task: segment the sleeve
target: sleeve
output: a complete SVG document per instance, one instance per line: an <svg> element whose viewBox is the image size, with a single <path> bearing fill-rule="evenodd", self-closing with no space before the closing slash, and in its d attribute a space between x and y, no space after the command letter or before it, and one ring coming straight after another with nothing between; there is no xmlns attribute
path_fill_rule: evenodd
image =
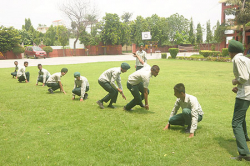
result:
<svg viewBox="0 0 250 166"><path fill-rule="evenodd" d="M83 98L86 90L86 81L84 80L82 80L81 89L81 98Z"/></svg>
<svg viewBox="0 0 250 166"><path fill-rule="evenodd" d="M122 88L121 79L120 75L119 75L116 80L117 84L119 88L119 89L124 90Z"/></svg>
<svg viewBox="0 0 250 166"><path fill-rule="evenodd" d="M74 86L73 91L76 87L76 80L74 80ZM72 96L75 97L75 95L76 94L72 93Z"/></svg>
<svg viewBox="0 0 250 166"><path fill-rule="evenodd" d="M146 63L147 61L146 52L144 51L143 61Z"/></svg>
<svg viewBox="0 0 250 166"><path fill-rule="evenodd" d="M38 80L40 75L40 72L38 72L38 75L36 84L38 84Z"/></svg>
<svg viewBox="0 0 250 166"><path fill-rule="evenodd" d="M241 59L237 58L235 61L236 68L238 72L238 76L237 80L241 83L239 84L243 84L249 79L249 75L248 68L246 62L242 61Z"/></svg>
<svg viewBox="0 0 250 166"><path fill-rule="evenodd" d="M118 72L114 72L116 71L112 72L111 79L110 83L113 88L118 89L117 85L115 84L115 80L116 81L118 76Z"/></svg>
<svg viewBox="0 0 250 166"><path fill-rule="evenodd" d="M193 132L197 129L198 119L198 102L197 98L190 98L191 112L191 124L190 133L195 133Z"/></svg>
<svg viewBox="0 0 250 166"><path fill-rule="evenodd" d="M46 78L48 74L47 70L46 72L43 73L43 83L45 83L46 82Z"/></svg>
<svg viewBox="0 0 250 166"><path fill-rule="evenodd" d="M145 77L147 76L142 76L143 87L146 88L148 88L150 78Z"/></svg>
<svg viewBox="0 0 250 166"><path fill-rule="evenodd" d="M180 107L179 100L177 99L175 103L174 107L170 115L169 119L175 115L176 115L176 114L178 111Z"/></svg>
<svg viewBox="0 0 250 166"><path fill-rule="evenodd" d="M25 72L25 68L23 68L22 71L21 70L23 77L24 75L25 80L27 80Z"/></svg>

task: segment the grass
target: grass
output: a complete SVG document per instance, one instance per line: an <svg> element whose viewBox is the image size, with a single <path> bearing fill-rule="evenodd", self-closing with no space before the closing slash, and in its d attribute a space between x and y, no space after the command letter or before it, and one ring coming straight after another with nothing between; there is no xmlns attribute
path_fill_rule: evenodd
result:
<svg viewBox="0 0 250 166"><path fill-rule="evenodd" d="M101 73L108 68L119 66L121 62L107 62L70 65L42 66L52 74L59 71L62 67L66 67L70 70L62 79L66 95L59 92L52 95L47 92L48 87L35 86L38 71L36 67L27 67L31 75L30 84L18 83L16 79L12 79L10 74L14 68L6 68L0 69L0 92L1 96L0 105L0 165L141 165L146 166L157 165L240 165L249 165L246 161L239 162L230 160L231 156L237 156L237 149L231 126L235 96L231 91L232 87L231 82L233 77L232 70L232 63L168 60L150 60L149 65L158 64L161 69L158 77L150 79L149 112L137 106L132 112L123 112L122 107L131 100L132 96L126 87L127 78L134 70L133 66L127 73L121 74L126 101L119 95L116 109L99 109L95 102L107 94L99 85L97 81ZM173 94L173 85L181 82L185 84L187 93L197 97L205 114L202 121L198 125L194 138L189 139L183 127L174 126L168 131L163 131L175 102L176 98ZM73 87L73 74L76 70L87 77L90 83L89 99L82 103L77 100L71 101L71 91ZM134 61L128 61L129 65L134 66Z"/></svg>

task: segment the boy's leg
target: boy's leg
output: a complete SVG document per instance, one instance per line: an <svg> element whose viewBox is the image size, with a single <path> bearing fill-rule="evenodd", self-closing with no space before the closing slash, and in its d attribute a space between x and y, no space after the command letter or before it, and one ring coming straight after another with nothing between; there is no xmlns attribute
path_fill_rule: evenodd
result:
<svg viewBox="0 0 250 166"><path fill-rule="evenodd" d="M23 75L19 77L18 78L19 83L20 82L25 81L25 79Z"/></svg>
<svg viewBox="0 0 250 166"><path fill-rule="evenodd" d="M79 96L81 96L81 87L78 87L74 89L73 88L72 93L73 93Z"/></svg>
<svg viewBox="0 0 250 166"><path fill-rule="evenodd" d="M60 88L60 87L59 83L47 83L48 88L49 87L54 91Z"/></svg>
<svg viewBox="0 0 250 166"><path fill-rule="evenodd" d="M133 96L135 98L131 100L125 107L126 110L129 110L133 108L134 106L139 105L143 105L142 102L142 101L139 91L139 86L137 85L132 86L131 84L127 83L127 87Z"/></svg>
<svg viewBox="0 0 250 166"><path fill-rule="evenodd" d="M28 82L29 82L30 77L30 73L29 72L25 72L26 77Z"/></svg>
<svg viewBox="0 0 250 166"><path fill-rule="evenodd" d="M38 78L38 82L39 82L43 83L43 76L41 74Z"/></svg>
<svg viewBox="0 0 250 166"><path fill-rule="evenodd" d="M100 81L98 81L99 83L103 88L104 89L108 92L109 92L104 98L99 101L103 102L103 101L107 103L110 99L112 103L116 103L117 98L118 94L118 91L111 86L109 82L106 82L104 83Z"/></svg>
<svg viewBox="0 0 250 166"><path fill-rule="evenodd" d="M175 115L170 118L169 120L169 124L172 125L179 125L184 126L185 124L185 120L182 113Z"/></svg>

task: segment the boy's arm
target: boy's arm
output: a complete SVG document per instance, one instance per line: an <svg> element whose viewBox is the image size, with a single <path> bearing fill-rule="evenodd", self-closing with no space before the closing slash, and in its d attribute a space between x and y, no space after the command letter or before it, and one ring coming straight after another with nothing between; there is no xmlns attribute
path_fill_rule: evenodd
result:
<svg viewBox="0 0 250 166"><path fill-rule="evenodd" d="M170 115L169 119L177 113L180 107L178 100L178 98L175 103L174 107ZM170 128L169 120L168 119L168 123L165 127L164 130L166 130Z"/></svg>
<svg viewBox="0 0 250 166"><path fill-rule="evenodd" d="M144 93L145 105L145 109L148 110L149 110L148 97L148 88L144 88Z"/></svg>
<svg viewBox="0 0 250 166"><path fill-rule="evenodd" d="M61 81L58 81L60 88L61 91L65 94L67 93L63 90L63 87L61 83Z"/></svg>

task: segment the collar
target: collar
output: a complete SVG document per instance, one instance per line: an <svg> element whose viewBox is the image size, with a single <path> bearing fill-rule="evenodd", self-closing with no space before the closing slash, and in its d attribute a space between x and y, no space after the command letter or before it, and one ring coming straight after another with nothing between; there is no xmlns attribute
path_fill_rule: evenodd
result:
<svg viewBox="0 0 250 166"><path fill-rule="evenodd" d="M243 53L239 53L237 54L236 54L232 60L233 61L237 58L235 57L242 56L243 56Z"/></svg>
<svg viewBox="0 0 250 166"><path fill-rule="evenodd" d="M184 102L186 102L187 104L189 96L186 92L185 94L185 97Z"/></svg>

